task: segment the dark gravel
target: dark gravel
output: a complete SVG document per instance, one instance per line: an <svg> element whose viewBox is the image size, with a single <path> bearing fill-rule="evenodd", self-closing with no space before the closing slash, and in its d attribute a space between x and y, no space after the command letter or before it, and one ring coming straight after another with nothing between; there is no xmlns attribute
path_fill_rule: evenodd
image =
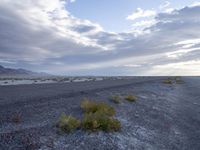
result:
<svg viewBox="0 0 200 150"><path fill-rule="evenodd" d="M108 80L91 82L30 85L4 86L0 86L0 150L69 150L89 150L115 150L119 149L126 150L130 149L143 150L200 150L200 77L183 77L185 84L176 84L168 85L161 82L167 77L135 77L130 79L118 80ZM115 107L117 113L116 118L120 120L122 125L121 131L113 133L98 132L94 133L78 130L72 133L64 134L59 133L55 125L61 113L70 114L81 119L83 113L80 107L80 103L84 96L99 101L104 101ZM134 104L124 100L118 105L113 103L109 100L110 96L117 94L123 95L132 94L137 95L138 99Z"/></svg>

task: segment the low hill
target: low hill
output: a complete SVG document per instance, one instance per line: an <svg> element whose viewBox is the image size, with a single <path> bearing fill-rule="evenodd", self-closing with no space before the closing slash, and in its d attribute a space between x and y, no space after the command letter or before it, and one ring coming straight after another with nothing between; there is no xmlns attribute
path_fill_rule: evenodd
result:
<svg viewBox="0 0 200 150"><path fill-rule="evenodd" d="M18 76L26 76L24 77L31 76L49 76L48 74L44 73L40 73L34 72L27 70L23 69L19 69L7 68L0 65L0 74L1 78L3 75L3 77Z"/></svg>

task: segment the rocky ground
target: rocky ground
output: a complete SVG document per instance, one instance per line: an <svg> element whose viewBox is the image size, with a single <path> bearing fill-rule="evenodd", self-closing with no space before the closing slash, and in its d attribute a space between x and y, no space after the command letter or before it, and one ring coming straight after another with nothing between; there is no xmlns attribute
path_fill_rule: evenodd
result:
<svg viewBox="0 0 200 150"><path fill-rule="evenodd" d="M163 84L162 81L168 77L138 77L129 79L94 81L75 83L63 83L49 84L27 85L0 86L0 150L32 150L36 149L45 150L70 150L75 149L80 150L99 150L103 149L124 150L132 149L141 150L147 149L150 150L189 150L200 150L200 77L183 77L184 84ZM122 127L121 131L114 133L97 132L93 133L87 131L79 130L71 133L61 134L55 126L61 113L70 114L78 118L82 118L83 113L80 107L80 103L84 96L99 101L104 101L114 107L117 113L116 118L121 121ZM133 103L128 102L124 100L121 104L115 104L108 99L112 96L117 94L124 95L133 94L138 97L137 101Z"/></svg>

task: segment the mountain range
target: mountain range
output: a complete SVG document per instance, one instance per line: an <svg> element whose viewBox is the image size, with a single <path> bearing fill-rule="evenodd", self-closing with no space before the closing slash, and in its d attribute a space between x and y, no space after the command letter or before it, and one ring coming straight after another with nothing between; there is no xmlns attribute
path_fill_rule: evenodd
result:
<svg viewBox="0 0 200 150"><path fill-rule="evenodd" d="M48 74L44 73L40 73L34 72L27 70L23 69L19 69L7 68L0 65L0 76L5 76L3 77L10 76L49 76Z"/></svg>

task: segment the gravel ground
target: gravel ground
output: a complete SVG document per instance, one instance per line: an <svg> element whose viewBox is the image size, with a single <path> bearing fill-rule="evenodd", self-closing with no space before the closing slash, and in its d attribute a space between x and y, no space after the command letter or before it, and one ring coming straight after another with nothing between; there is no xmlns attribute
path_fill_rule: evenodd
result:
<svg viewBox="0 0 200 150"><path fill-rule="evenodd" d="M106 150L118 150L130 150L134 149L139 150L177 150L200 150L200 77L183 77L185 84L163 84L162 80L168 77L136 77L124 80L108 80L91 82L49 84L27 85L0 86L0 150L75 150ZM78 130L72 133L64 134L59 133L55 125L61 113L70 114L78 118L82 118L83 113L80 107L80 103L84 96L99 101L104 101L115 107L117 113L116 118L121 121L122 127L121 131L114 133L109 133L101 132L91 133L86 131ZM134 104L124 100L121 104L114 104L109 99L110 96L117 94L123 95L132 94L137 95L138 99Z"/></svg>

